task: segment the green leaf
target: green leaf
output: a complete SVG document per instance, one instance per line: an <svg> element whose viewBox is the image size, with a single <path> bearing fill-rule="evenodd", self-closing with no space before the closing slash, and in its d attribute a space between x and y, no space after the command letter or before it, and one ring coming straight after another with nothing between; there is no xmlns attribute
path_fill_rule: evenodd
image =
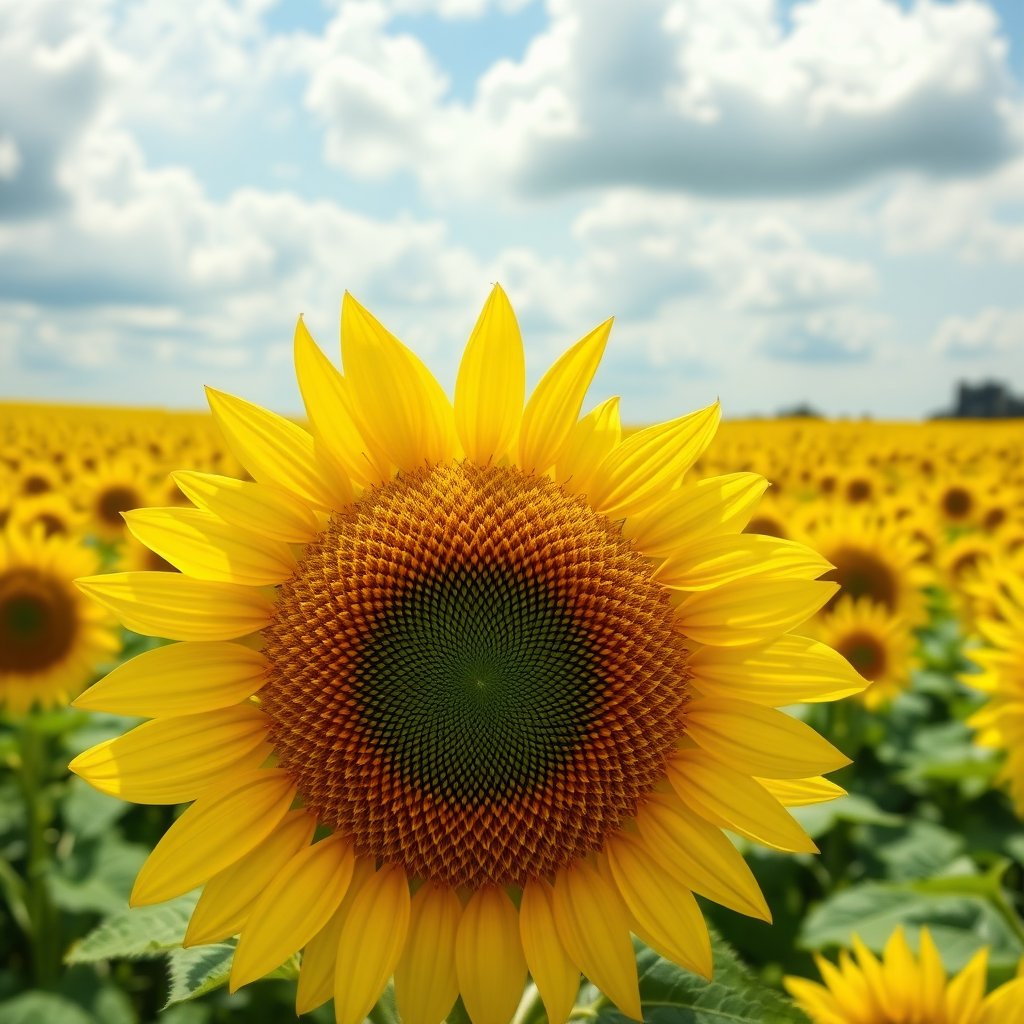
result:
<svg viewBox="0 0 1024 1024"><path fill-rule="evenodd" d="M103 793L96 789L80 778L74 776L70 781L61 802L61 813L65 826L80 839L92 838L102 834L131 808L131 804Z"/></svg>
<svg viewBox="0 0 1024 1024"><path fill-rule="evenodd" d="M808 1018L783 995L759 982L721 939L712 935L715 975L711 982L670 963L635 939L641 999L645 1024L806 1024ZM596 1017L600 1024L623 1024L629 1019L603 997L599 997L582 1015ZM581 1016L579 1004L573 1015ZM588 985L583 992L594 990Z"/></svg>
<svg viewBox="0 0 1024 1024"><path fill-rule="evenodd" d="M169 983L167 1001L164 1008L194 999L227 984L229 978L236 944L234 939L227 942L195 947L187 949L181 948L172 949L168 954Z"/></svg>
<svg viewBox="0 0 1024 1024"><path fill-rule="evenodd" d="M64 959L67 964L87 963L110 959L152 958L181 945L189 919L199 896L198 890L167 902L149 907L136 908L115 915L103 922L70 950Z"/></svg>
<svg viewBox="0 0 1024 1024"><path fill-rule="evenodd" d="M905 822L901 816L885 812L869 799L858 794L849 794L828 802L789 809L807 833L813 838L823 835L832 829L838 821L889 827L898 827Z"/></svg>
<svg viewBox="0 0 1024 1024"><path fill-rule="evenodd" d="M0 1024L96 1024L96 1019L75 1003L55 993L39 991L29 991L0 1004Z"/></svg>
<svg viewBox="0 0 1024 1024"><path fill-rule="evenodd" d="M984 884L985 875L964 879L936 879L910 884L872 882L841 891L830 897L808 914L800 933L799 944L806 949L820 949L831 946L850 946L855 932L874 952L880 952L897 924L905 926L910 944L916 947L921 925L927 925L948 970L959 970L982 945L991 946L990 961L995 966L1015 965L1024 948L1004 916L985 897L962 890ZM947 886L943 892L921 891L921 887L933 885L940 880Z"/></svg>
<svg viewBox="0 0 1024 1024"><path fill-rule="evenodd" d="M24 830L26 820L24 798L14 778L10 777L0 781L0 836Z"/></svg>
<svg viewBox="0 0 1024 1024"><path fill-rule="evenodd" d="M90 911L107 915L127 910L129 896L137 874L150 851L144 845L124 842L117 834L109 833L100 840L78 845L72 856L48 873L48 885L51 897L56 906L72 913Z"/></svg>
<svg viewBox="0 0 1024 1024"><path fill-rule="evenodd" d="M905 835L879 848L877 852L880 859L886 864L888 876L894 880L924 879L934 875L951 863L963 852L965 844L963 837L932 823L924 821L914 821L907 830Z"/></svg>

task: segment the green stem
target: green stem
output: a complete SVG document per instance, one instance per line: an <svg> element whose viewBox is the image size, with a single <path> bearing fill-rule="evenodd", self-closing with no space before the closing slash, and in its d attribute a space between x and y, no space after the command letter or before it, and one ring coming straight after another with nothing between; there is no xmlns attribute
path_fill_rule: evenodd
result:
<svg viewBox="0 0 1024 1024"><path fill-rule="evenodd" d="M59 942L56 913L49 896L47 881L51 857L51 845L45 836L54 815L46 789L49 771L47 740L33 726L31 719L27 717L18 729L20 761L18 775L26 810L28 849L26 879L27 894L26 903L31 926L30 940L32 955L34 987L45 989L54 987L59 970Z"/></svg>

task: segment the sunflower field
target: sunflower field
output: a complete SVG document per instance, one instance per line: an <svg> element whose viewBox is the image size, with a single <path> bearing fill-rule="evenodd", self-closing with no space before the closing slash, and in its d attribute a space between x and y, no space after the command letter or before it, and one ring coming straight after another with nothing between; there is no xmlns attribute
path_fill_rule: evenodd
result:
<svg viewBox="0 0 1024 1024"><path fill-rule="evenodd" d="M636 1020L709 1024L1015 1024L1024 1016L1024 433L1012 421L832 422L810 418L721 422L718 404L657 425L621 426L617 399L586 399L611 326L604 323L564 352L527 396L522 339L504 292L495 287L466 346L451 402L428 368L347 295L340 368L297 323L294 360L306 416L292 420L212 389L209 414L0 403L0 1024L215 1024L304 1020L345 1024L528 1024Z"/></svg>

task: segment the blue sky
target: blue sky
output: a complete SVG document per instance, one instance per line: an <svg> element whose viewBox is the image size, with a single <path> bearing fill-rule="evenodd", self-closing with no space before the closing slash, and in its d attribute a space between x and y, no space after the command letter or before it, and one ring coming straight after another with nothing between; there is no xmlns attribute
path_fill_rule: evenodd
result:
<svg viewBox="0 0 1024 1024"><path fill-rule="evenodd" d="M956 380L997 377L1024 391L1024 9L1019 0L803 0L224 0L0 0L0 349L0 397L199 407L206 382L293 413L301 409L290 366L290 337L299 312L335 359L339 303L347 287L426 359L451 391L462 345L492 281L501 280L518 310L533 380L560 350L610 314L617 322L594 395L621 394L627 419L665 418L721 396L727 416L768 413L806 401L832 414L918 417L948 404Z"/></svg>

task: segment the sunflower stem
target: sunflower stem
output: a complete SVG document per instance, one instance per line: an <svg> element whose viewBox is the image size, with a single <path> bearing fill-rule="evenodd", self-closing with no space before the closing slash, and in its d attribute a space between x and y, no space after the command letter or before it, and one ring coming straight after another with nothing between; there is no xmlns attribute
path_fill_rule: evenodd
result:
<svg viewBox="0 0 1024 1024"><path fill-rule="evenodd" d="M30 924L29 942L31 947L34 986L43 989L53 988L59 969L59 943L56 912L49 895L48 884L51 856L51 846L47 834L53 815L52 803L47 790L49 771L49 751L46 737L34 727L31 717L26 717L18 728L19 763L17 773L26 811L27 851L26 876L26 907Z"/></svg>

